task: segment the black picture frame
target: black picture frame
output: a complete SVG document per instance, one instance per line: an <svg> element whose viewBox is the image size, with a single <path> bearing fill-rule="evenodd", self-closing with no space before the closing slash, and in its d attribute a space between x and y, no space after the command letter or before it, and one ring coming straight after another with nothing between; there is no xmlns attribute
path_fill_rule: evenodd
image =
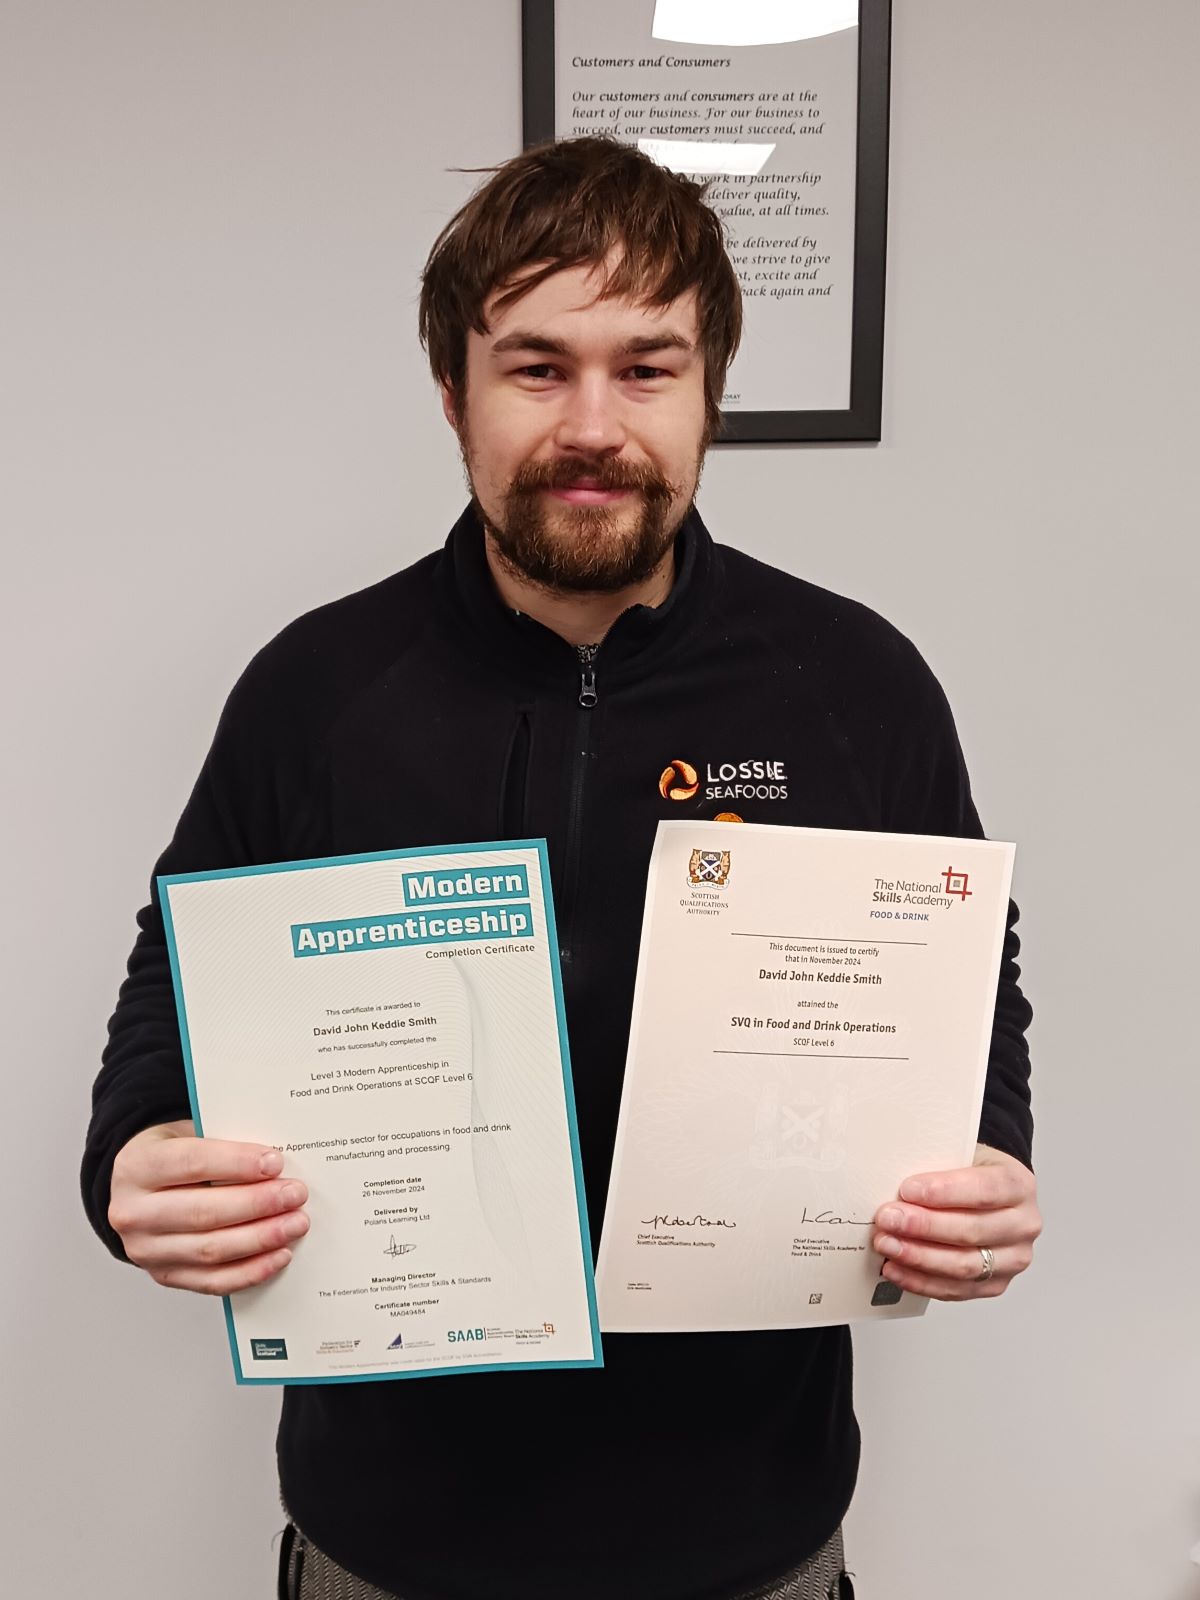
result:
<svg viewBox="0 0 1200 1600"><path fill-rule="evenodd" d="M723 414L724 426L714 443L826 442L878 442L881 437L888 186L891 29L891 0L859 0L857 148L849 408L838 410L731 411ZM557 0L522 0L522 83L523 139L525 147L555 139L555 20Z"/></svg>

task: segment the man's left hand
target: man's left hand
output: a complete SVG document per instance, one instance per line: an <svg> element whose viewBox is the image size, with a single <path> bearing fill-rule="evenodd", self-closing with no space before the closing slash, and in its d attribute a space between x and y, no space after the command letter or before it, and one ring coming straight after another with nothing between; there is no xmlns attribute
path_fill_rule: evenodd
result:
<svg viewBox="0 0 1200 1600"><path fill-rule="evenodd" d="M998 1296L1031 1263L1033 1246L1042 1229L1034 1175L1018 1159L979 1143L971 1168L915 1175L901 1183L898 1201L887 1202L876 1215L872 1247L886 1258L882 1275L909 1293L952 1301ZM981 1276L987 1268L984 1250L992 1252L991 1276Z"/></svg>

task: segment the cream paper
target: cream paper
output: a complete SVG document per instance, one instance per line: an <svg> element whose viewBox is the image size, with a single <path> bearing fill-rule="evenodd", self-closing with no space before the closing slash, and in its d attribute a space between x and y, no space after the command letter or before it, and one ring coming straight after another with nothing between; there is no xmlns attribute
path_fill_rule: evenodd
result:
<svg viewBox="0 0 1200 1600"><path fill-rule="evenodd" d="M927 1304L880 1278L882 1258L870 1249L873 1214L908 1174L970 1165L976 1143L1014 854L1012 845L985 841L741 824L664 822L659 825L650 871L625 1082L597 1273L601 1326L607 1333L772 1329L921 1314Z"/></svg>

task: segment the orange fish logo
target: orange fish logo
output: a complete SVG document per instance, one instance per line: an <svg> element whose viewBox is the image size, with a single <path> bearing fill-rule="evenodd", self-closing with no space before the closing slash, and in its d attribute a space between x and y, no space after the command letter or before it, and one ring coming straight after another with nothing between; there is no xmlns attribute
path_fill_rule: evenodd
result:
<svg viewBox="0 0 1200 1600"><path fill-rule="evenodd" d="M673 760L663 771L659 780L659 791L663 798L675 801L685 801L694 797L699 790L699 777L695 768L684 760Z"/></svg>

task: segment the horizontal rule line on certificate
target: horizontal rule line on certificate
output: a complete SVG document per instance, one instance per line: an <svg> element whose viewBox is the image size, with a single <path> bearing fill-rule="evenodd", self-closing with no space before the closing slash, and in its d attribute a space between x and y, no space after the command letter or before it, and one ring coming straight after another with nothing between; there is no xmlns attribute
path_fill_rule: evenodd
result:
<svg viewBox="0 0 1200 1600"><path fill-rule="evenodd" d="M893 1061L909 1061L909 1056L838 1054L834 1054L823 1051L814 1051L808 1058L821 1060L838 1059ZM785 1056L795 1060L804 1059L804 1053L795 1051L760 1051L715 1049L712 1053L745 1056Z"/></svg>
<svg viewBox="0 0 1200 1600"><path fill-rule="evenodd" d="M799 942L814 942L864 947L879 945L887 945L926 946L927 941L865 939L859 940L851 940L809 935L781 935L774 933L735 932L730 936L761 938Z"/></svg>

